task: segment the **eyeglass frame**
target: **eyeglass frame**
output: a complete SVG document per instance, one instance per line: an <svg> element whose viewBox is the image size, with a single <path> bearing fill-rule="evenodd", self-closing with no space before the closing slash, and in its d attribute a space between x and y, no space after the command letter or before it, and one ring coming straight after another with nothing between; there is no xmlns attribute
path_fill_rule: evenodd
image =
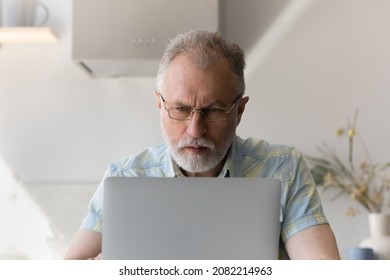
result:
<svg viewBox="0 0 390 280"><path fill-rule="evenodd" d="M170 118L174 120L183 121L191 120L193 118L194 112L198 111L199 112L200 112L203 117L207 122L211 122L224 121L226 120L228 115L232 110L236 104L239 99L244 95L241 93L236 97L229 109L226 110L222 109L217 109L225 112L225 118L223 119L214 120L210 120L206 118L206 113L204 113L205 110L209 110L211 108L201 108L197 109L193 107L189 106L174 106L167 108L166 103L167 103L164 98L161 92L156 91L160 96L164 104L164 108ZM191 110L189 117L190 118L181 119L173 118L170 113L169 110L172 108L179 108L182 107L190 108Z"/></svg>

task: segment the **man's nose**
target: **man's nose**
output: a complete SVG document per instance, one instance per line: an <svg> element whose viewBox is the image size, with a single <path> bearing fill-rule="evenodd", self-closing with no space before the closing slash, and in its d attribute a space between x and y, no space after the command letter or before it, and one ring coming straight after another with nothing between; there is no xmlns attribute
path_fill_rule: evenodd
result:
<svg viewBox="0 0 390 280"><path fill-rule="evenodd" d="M206 121L202 114L202 111L198 110L194 110L192 117L187 123L187 133L194 138L198 138L204 135L207 131L207 126Z"/></svg>

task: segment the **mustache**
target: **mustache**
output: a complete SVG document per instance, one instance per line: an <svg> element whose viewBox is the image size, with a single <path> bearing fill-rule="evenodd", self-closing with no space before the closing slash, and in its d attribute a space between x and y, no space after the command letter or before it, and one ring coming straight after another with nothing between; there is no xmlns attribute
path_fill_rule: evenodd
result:
<svg viewBox="0 0 390 280"><path fill-rule="evenodd" d="M180 149L184 148L188 146L196 146L203 147L211 149L215 149L215 145L209 140L203 137L199 138L187 137L187 138L180 140L181 141L177 143L177 148Z"/></svg>

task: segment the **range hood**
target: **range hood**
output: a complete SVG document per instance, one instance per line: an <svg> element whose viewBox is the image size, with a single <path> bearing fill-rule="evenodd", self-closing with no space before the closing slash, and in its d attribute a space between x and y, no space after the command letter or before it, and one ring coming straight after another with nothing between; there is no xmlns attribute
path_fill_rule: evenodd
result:
<svg viewBox="0 0 390 280"><path fill-rule="evenodd" d="M94 77L146 76L154 76L157 71L159 61L168 41L178 33L194 29L219 30L220 6L219 0L73 0L73 25L72 56L74 61L79 64Z"/></svg>

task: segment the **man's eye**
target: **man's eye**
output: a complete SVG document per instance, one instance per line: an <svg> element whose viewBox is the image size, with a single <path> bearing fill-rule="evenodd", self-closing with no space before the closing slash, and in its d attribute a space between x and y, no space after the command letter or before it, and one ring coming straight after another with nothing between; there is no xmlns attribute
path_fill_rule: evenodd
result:
<svg viewBox="0 0 390 280"><path fill-rule="evenodd" d="M186 113L191 111L193 110L189 107L175 107L175 110L181 113Z"/></svg>
<svg viewBox="0 0 390 280"><path fill-rule="evenodd" d="M203 112L208 113L216 113L223 112L225 111L219 108L208 108L203 110L205 111Z"/></svg>

